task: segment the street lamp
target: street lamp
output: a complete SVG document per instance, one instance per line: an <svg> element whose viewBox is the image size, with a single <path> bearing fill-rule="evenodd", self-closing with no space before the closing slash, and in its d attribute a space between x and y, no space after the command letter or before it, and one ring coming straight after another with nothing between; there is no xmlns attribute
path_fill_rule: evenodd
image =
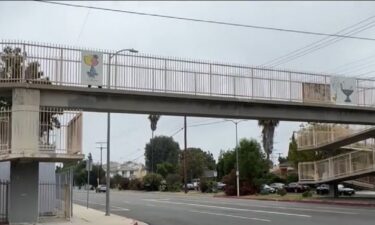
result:
<svg viewBox="0 0 375 225"><path fill-rule="evenodd" d="M225 121L229 121L235 124L236 143L236 176L237 192L237 197L241 196L240 195L239 180L239 166L238 149L238 124L247 120L238 120L240 121L233 120L229 120L229 119Z"/></svg>
<svg viewBox="0 0 375 225"><path fill-rule="evenodd" d="M110 200L110 112L108 112L107 115L107 162L106 181L106 211L105 215L108 216L110 215L110 210L109 206ZM134 53L138 53L138 51L134 49L121 49L114 53L109 55L108 64L108 71L107 84L107 88L110 89L110 85L111 63L112 58L122 52L128 51L129 52Z"/></svg>

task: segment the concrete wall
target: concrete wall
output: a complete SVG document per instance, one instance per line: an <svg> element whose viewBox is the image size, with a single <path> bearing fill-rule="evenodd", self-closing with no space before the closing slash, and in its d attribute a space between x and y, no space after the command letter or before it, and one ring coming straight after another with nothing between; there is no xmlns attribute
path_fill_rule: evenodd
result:
<svg viewBox="0 0 375 225"><path fill-rule="evenodd" d="M0 162L0 180L9 180L10 178L10 162Z"/></svg>
<svg viewBox="0 0 375 225"><path fill-rule="evenodd" d="M28 223L36 223L38 219L38 193L39 183L38 179L39 169L39 162L26 162L22 163L18 162L11 162L10 187L10 198L9 221L11 224Z"/></svg>

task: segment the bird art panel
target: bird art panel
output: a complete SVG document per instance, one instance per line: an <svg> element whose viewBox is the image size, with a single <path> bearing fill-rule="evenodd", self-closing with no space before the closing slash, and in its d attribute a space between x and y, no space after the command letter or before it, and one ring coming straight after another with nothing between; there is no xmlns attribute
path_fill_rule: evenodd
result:
<svg viewBox="0 0 375 225"><path fill-rule="evenodd" d="M93 52L83 51L82 54L82 60L81 83L84 84L89 85L102 86L103 84L103 54L98 52Z"/></svg>

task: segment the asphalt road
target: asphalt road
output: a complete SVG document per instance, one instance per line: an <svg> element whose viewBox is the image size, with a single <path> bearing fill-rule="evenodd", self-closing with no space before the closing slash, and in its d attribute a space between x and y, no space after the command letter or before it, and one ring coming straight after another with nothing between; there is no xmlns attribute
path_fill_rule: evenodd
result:
<svg viewBox="0 0 375 225"><path fill-rule="evenodd" d="M111 213L136 219L147 223L150 225L246 225L266 225L266 224L279 225L374 225L375 217L375 208L363 208L357 207L337 206L303 203L295 203L264 201L236 199L216 198L208 196L177 193L153 193L126 191L111 191ZM105 212L105 194L90 192L90 203L89 207ZM76 191L74 194L74 202L82 205L86 205L86 192Z"/></svg>

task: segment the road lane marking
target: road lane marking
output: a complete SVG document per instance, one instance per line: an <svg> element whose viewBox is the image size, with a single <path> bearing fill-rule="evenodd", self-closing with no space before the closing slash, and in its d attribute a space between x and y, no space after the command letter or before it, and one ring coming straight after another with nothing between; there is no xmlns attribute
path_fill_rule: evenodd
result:
<svg viewBox="0 0 375 225"><path fill-rule="evenodd" d="M214 215L221 216L229 217L234 218L244 219L260 221L265 222L271 222L271 220L265 219L256 218L240 216L227 214L217 213L212 212L198 211L191 211L189 212L204 214Z"/></svg>
<svg viewBox="0 0 375 225"><path fill-rule="evenodd" d="M224 205L229 205L254 207L263 208L283 209L288 210L305 211L318 212L329 213L338 214L353 215L357 215L360 213L343 211L328 210L313 208L301 208L282 206L277 206L269 205L271 206L263 205L258 205L242 204L218 201L214 201L212 202L208 201L204 201L187 199L181 199L182 201L195 202L211 203L213 204L218 203Z"/></svg>
<svg viewBox="0 0 375 225"><path fill-rule="evenodd" d="M291 213L277 212L273 211L255 210L250 209L236 208L219 206L205 205L201 204L187 203L175 202L165 201L161 201L157 199L144 199L142 200L155 202L162 203L180 205L184 205L200 207L211 208L221 209L225 210L242 211L260 213L269 214L282 215L289 216L302 217L309 218L312 216L308 215Z"/></svg>
<svg viewBox="0 0 375 225"><path fill-rule="evenodd" d="M117 211L130 211L129 209L116 206L111 205L111 208L115 209ZM105 204L96 202L89 201L89 205L92 204L96 205L105 206ZM83 203L87 203L87 201L85 200L74 199L74 201L82 202Z"/></svg>

